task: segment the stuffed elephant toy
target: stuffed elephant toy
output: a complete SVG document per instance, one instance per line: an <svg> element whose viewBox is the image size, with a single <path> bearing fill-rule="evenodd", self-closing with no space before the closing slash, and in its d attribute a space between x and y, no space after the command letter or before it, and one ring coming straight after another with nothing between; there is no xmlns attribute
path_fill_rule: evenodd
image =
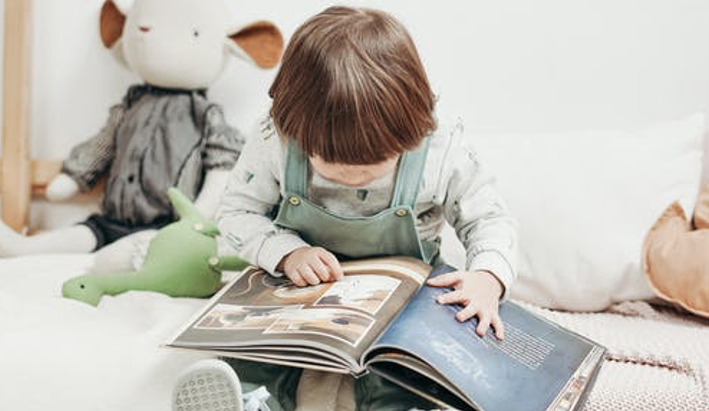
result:
<svg viewBox="0 0 709 411"><path fill-rule="evenodd" d="M226 123L222 108L208 98L207 89L218 77L231 54L240 57L261 68L271 68L278 64L283 48L283 36L274 24L264 21L242 24L234 20L226 2L235 0L106 0L100 12L99 25L101 42L123 63L140 77L141 83L130 87L120 102L111 108L105 125L95 136L73 148L63 164L61 173L48 184L47 197L54 201L66 200L79 192L90 191L101 182L105 182L100 211L74 226L31 236L19 235L0 222L0 258L27 254L98 251L95 271L110 272L131 267L130 247L120 247L120 243L142 233L155 231L176 220L167 192L170 187L179 188L209 219L213 216L226 183L228 172L235 165L244 143L243 134Z"/></svg>

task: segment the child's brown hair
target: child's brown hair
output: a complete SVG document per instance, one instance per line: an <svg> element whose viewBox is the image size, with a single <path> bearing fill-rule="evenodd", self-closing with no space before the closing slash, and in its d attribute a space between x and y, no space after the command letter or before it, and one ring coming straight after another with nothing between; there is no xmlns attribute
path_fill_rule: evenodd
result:
<svg viewBox="0 0 709 411"><path fill-rule="evenodd" d="M286 49L280 70L269 92L273 102L270 114L280 135L297 142L308 156L318 156L327 162L355 165L376 164L418 146L422 139L433 131L436 126L433 113L435 101L429 82L415 46L406 29L390 15L380 11L342 7L331 7L311 18L295 32Z"/></svg>

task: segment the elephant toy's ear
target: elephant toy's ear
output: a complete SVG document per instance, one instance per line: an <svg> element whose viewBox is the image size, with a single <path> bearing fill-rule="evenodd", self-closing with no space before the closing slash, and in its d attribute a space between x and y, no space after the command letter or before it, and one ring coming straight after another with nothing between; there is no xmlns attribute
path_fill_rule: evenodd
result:
<svg viewBox="0 0 709 411"><path fill-rule="evenodd" d="M232 52L240 57L243 57L257 65L258 67L267 69L275 67L279 62L283 51L284 43L283 37L279 29L272 23L265 21L260 21L248 25L237 30L228 36L228 47Z"/></svg>
<svg viewBox="0 0 709 411"><path fill-rule="evenodd" d="M123 54L122 39L124 29L126 21L126 14L129 7L120 2L113 0L106 0L101 10L99 27L100 31L100 35L103 45L110 50L116 59L122 64L128 65Z"/></svg>
<svg viewBox="0 0 709 411"><path fill-rule="evenodd" d="M122 36L126 18L125 14L114 0L106 0L102 7L100 17L100 33L102 42L106 48L111 49L118 43Z"/></svg>

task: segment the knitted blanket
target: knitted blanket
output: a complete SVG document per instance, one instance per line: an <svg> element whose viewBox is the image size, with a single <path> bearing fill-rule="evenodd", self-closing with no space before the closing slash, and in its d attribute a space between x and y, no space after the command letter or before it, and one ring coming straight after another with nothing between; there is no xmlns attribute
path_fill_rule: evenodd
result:
<svg viewBox="0 0 709 411"><path fill-rule="evenodd" d="M586 336L608 348L608 356L587 401L584 411L709 411L709 321L681 313L671 308L659 307L643 302L622 303L602 313L574 313L549 310L523 304L526 308L567 328ZM347 411L354 410L351 378L306 370L300 385L298 395L298 411Z"/></svg>
<svg viewBox="0 0 709 411"><path fill-rule="evenodd" d="M655 306L644 302L622 303L602 313L572 313L547 310L527 305L527 308L567 328L586 336L608 348L608 356L587 402L585 411L628 410L648 411L660 410L709 411L709 321L681 313L671 308Z"/></svg>

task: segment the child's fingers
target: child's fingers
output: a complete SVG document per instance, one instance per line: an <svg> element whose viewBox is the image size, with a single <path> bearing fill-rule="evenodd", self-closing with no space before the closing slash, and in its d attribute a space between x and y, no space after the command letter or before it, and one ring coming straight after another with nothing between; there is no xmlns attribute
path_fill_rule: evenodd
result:
<svg viewBox="0 0 709 411"><path fill-rule="evenodd" d="M489 328L491 321L491 315L484 311L478 312L479 322L476 331L479 336L483 337Z"/></svg>
<svg viewBox="0 0 709 411"><path fill-rule="evenodd" d="M313 270L318 277L324 282L331 281L330 271L326 265L319 259L315 259L311 265L310 265Z"/></svg>
<svg viewBox="0 0 709 411"><path fill-rule="evenodd" d="M305 266L298 269L298 272L308 284L312 285L316 285L320 284L320 280L317 276L309 266Z"/></svg>
<svg viewBox="0 0 709 411"><path fill-rule="evenodd" d="M475 316L478 312L474 305L472 304L468 304L463 310L459 311L456 315L456 319L460 322L464 322Z"/></svg>
<svg viewBox="0 0 709 411"><path fill-rule="evenodd" d="M329 268L334 277L334 281L338 281L342 279L344 275L344 273L339 262L335 256L331 253L323 249L324 252L320 254L320 258Z"/></svg>
<svg viewBox="0 0 709 411"><path fill-rule="evenodd" d="M464 297L462 291L458 290L440 295L437 299L437 302L444 305L449 304L453 304L463 302Z"/></svg>
<svg viewBox="0 0 709 411"><path fill-rule="evenodd" d="M429 286L440 287L449 287L454 286L458 284L462 278L462 274L459 270L454 272L446 273L430 279L426 282Z"/></svg>
<svg viewBox="0 0 709 411"><path fill-rule="evenodd" d="M293 283L295 285L298 287L304 287L308 285L307 283L302 277L299 273L295 272L296 273L288 274L288 277Z"/></svg>
<svg viewBox="0 0 709 411"><path fill-rule="evenodd" d="M504 324L501 319L499 313L492 316L492 320L491 324L495 330L495 334L496 336L499 340L503 340L504 338Z"/></svg>

